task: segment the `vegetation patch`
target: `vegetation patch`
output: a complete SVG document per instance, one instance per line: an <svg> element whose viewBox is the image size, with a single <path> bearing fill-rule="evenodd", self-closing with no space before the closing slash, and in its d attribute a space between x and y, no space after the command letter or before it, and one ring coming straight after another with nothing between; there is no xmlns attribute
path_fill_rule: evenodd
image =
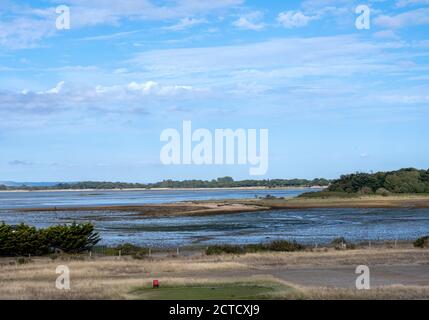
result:
<svg viewBox="0 0 429 320"><path fill-rule="evenodd" d="M277 294L282 293L286 294L296 291L291 287L276 283L254 283L250 282L216 283L195 284L189 285L163 285L161 280L159 288L146 287L137 289L132 292L138 299L157 300L235 300L272 299Z"/></svg>
<svg viewBox="0 0 429 320"><path fill-rule="evenodd" d="M206 252L207 255L228 254L239 254L260 252L269 251L277 251L286 252L301 251L306 249L306 247L294 241L292 242L284 240L278 240L268 243L254 244L250 244L241 246L235 245L214 245L207 247Z"/></svg>
<svg viewBox="0 0 429 320"><path fill-rule="evenodd" d="M339 179L333 180L327 189L320 192L310 193L306 193L300 196L310 198L337 197L347 197L351 194L356 195L371 195L375 194L385 196L392 194L418 194L429 193L429 170L419 170L412 168L406 168L395 171L385 172L379 172L371 174L367 173L358 173L346 175L342 175Z"/></svg>
<svg viewBox="0 0 429 320"><path fill-rule="evenodd" d="M327 191L320 191L318 192L310 192L302 193L302 194L298 196L298 198L315 199L338 198L343 199L350 199L357 198L360 196L357 194L343 192Z"/></svg>
<svg viewBox="0 0 429 320"><path fill-rule="evenodd" d="M414 247L422 248L429 247L429 236L425 236L417 239L413 242Z"/></svg>
<svg viewBox="0 0 429 320"><path fill-rule="evenodd" d="M336 239L332 240L331 245L335 247L334 248L338 250L349 249L355 249L356 247L356 245L348 241L343 237L338 237L340 238L334 238Z"/></svg>
<svg viewBox="0 0 429 320"><path fill-rule="evenodd" d="M34 227L23 224L17 225L8 225L3 222L0 226L0 256L16 256L43 255L55 252L74 253L78 253L89 250L94 245L99 242L100 238L98 233L94 231L94 227L91 223L52 226L44 229L37 229Z"/></svg>

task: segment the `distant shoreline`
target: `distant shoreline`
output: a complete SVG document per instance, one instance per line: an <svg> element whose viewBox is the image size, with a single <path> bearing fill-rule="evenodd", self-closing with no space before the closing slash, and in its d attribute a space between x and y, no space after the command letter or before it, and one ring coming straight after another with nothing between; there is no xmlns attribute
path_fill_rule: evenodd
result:
<svg viewBox="0 0 429 320"><path fill-rule="evenodd" d="M324 189L327 187L321 186L303 186L273 187L275 188L267 187L256 187L220 187L210 188L212 187L204 188L133 188L111 189L45 189L29 190L25 189L5 190L0 190L0 193L13 193L36 192L105 192L138 191L186 191L184 190L192 191L215 190L277 190L316 189Z"/></svg>

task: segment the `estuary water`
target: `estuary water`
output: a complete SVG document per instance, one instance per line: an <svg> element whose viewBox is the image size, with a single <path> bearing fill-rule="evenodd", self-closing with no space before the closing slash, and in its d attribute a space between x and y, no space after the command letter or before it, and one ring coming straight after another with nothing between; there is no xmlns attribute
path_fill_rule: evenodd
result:
<svg viewBox="0 0 429 320"><path fill-rule="evenodd" d="M234 189L174 190L152 190L96 191L64 191L0 192L0 209L35 208L58 206L86 206L109 205L130 205L147 204L168 203L181 201L202 200L229 199L264 197L267 195L272 195L278 197L293 197L305 192L316 191L320 189L310 188L297 188L295 189Z"/></svg>
<svg viewBox="0 0 429 320"><path fill-rule="evenodd" d="M293 196L309 190L297 189L293 190L191 190L88 192L58 192L4 193L0 194L0 220L10 224L25 223L41 227L57 224L89 221L94 223L102 238L101 244L112 245L128 242L144 246L161 247L173 247L222 243L236 244L257 243L280 239L293 240L308 244L325 244L337 237L342 237L355 242L373 240L411 240L424 235L429 235L429 209L317 209L264 211L236 214L196 217L143 218L129 212L101 211L94 212L86 210L75 212L70 211L52 212L36 212L26 213L20 212L19 208L48 206L136 204L151 203L158 203L191 200L238 198L251 198L268 194L279 196Z"/></svg>

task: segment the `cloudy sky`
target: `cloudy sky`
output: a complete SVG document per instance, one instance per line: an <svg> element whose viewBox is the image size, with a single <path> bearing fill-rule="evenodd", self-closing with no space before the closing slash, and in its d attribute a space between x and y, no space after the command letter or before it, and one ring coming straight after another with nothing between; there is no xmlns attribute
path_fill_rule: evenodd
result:
<svg viewBox="0 0 429 320"><path fill-rule="evenodd" d="M180 129L184 120L191 120L194 128L269 129L269 171L261 178L324 177L332 178L346 172L390 170L406 167L428 168L429 105L429 0L365 1L339 0L266 1L224 0L121 0L92 0L12 1L0 0L0 180L43 181L110 180L149 182L165 179L208 178L230 175L237 179L249 178L248 166L163 166L160 162L160 132L168 127ZM357 6L362 4L370 6L370 30L358 30L355 25ZM70 30L56 29L56 8L61 5L70 7Z"/></svg>

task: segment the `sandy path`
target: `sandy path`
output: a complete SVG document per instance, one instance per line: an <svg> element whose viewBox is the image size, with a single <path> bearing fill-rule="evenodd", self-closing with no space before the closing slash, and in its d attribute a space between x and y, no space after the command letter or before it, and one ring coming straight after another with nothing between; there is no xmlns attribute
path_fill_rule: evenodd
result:
<svg viewBox="0 0 429 320"><path fill-rule="evenodd" d="M286 268L270 270L269 274L277 278L296 284L304 286L319 286L355 288L355 281L358 276L355 272L355 266L340 266L342 267L318 268ZM405 285L429 286L429 265L420 265L416 266L369 266L370 270L370 281L372 286L385 286L398 284Z"/></svg>
<svg viewBox="0 0 429 320"><path fill-rule="evenodd" d="M359 274L355 274L356 266L341 266L337 267L279 267L267 269L237 270L229 270L198 273L189 274L185 273L175 274L179 276L212 279L232 279L261 276L270 276L287 282L293 284L306 287L325 287L348 288L355 288L355 281ZM371 286L377 287L380 286L401 285L408 286L429 286L429 265L417 265L413 266L401 265L394 265L392 266L370 266L370 278ZM152 276L156 276L155 272Z"/></svg>

